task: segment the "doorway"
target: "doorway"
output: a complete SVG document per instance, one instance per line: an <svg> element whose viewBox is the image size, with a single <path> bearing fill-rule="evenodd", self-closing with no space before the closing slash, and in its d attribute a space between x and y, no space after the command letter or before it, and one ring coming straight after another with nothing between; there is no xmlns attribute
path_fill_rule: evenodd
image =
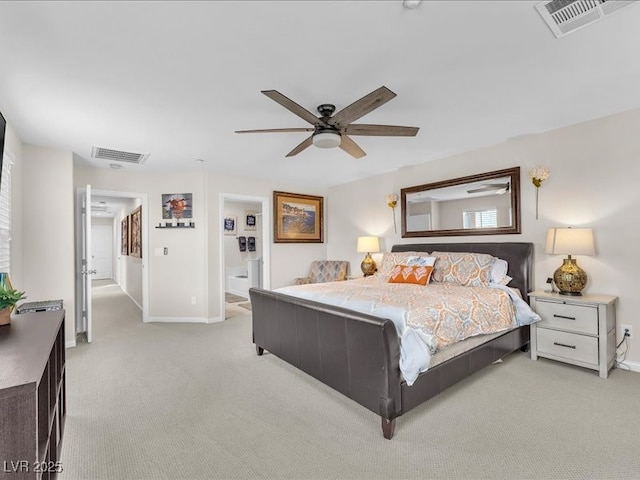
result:
<svg viewBox="0 0 640 480"><path fill-rule="evenodd" d="M220 221L222 225L220 243L220 274L221 296L220 301L221 309L219 318L227 319L237 315L249 313L250 307L248 291L251 287L270 288L270 229L269 198L261 197L220 193Z"/></svg>
<svg viewBox="0 0 640 480"><path fill-rule="evenodd" d="M146 322L148 318L148 260L148 222L148 199L146 193L126 192L93 189L89 186L77 189L76 229L77 233L76 246L76 333L79 338L91 343L93 337L91 307L94 291L93 280L97 280L96 285L98 289L112 283L131 299L141 312L141 321ZM122 220L127 218L133 210L141 206L142 240L142 257L133 258L124 253L122 246ZM90 257L91 268L83 267L83 257ZM86 205L83 212L83 198Z"/></svg>

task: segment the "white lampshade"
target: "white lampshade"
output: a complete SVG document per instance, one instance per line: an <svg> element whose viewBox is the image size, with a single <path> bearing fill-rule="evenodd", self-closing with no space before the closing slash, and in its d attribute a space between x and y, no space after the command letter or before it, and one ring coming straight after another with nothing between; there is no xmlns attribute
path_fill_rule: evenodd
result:
<svg viewBox="0 0 640 480"><path fill-rule="evenodd" d="M341 137L339 133L330 131L315 133L312 138L313 145L320 148L334 148L339 146L341 142Z"/></svg>
<svg viewBox="0 0 640 480"><path fill-rule="evenodd" d="M591 228L552 228L548 230L545 248L545 253L552 254L581 255L595 255L593 233Z"/></svg>
<svg viewBox="0 0 640 480"><path fill-rule="evenodd" d="M357 253L375 253L380 251L379 242L379 238L374 236L366 236L362 237L358 237L357 242Z"/></svg>

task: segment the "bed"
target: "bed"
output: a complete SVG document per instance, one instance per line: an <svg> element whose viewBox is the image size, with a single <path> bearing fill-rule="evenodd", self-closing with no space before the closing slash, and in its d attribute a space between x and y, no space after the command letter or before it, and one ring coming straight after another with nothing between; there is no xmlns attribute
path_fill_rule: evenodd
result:
<svg viewBox="0 0 640 480"><path fill-rule="evenodd" d="M353 310L273 291L251 288L250 293L252 306L253 340L258 356L266 350L312 376L380 416L384 438L390 439L394 436L397 418L473 373L517 350L527 351L530 337L528 324L499 333L473 338L474 347L456 355L419 374L412 385L408 385L400 370L400 343L396 327L392 320ZM508 286L518 290L524 300L532 286L533 243L504 242L500 243L458 243L400 244L393 247L391 252L471 252L490 255L506 260L509 266L508 274L512 279Z"/></svg>

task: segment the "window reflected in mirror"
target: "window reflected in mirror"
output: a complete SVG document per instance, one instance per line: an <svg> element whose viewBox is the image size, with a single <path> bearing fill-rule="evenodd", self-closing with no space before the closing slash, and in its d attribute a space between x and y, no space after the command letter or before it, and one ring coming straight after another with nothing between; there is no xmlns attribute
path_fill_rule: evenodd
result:
<svg viewBox="0 0 640 480"><path fill-rule="evenodd" d="M486 173L407 188L401 190L402 210L402 236L407 237L520 233L519 210L519 181L520 177L519 166L515 168Z"/></svg>

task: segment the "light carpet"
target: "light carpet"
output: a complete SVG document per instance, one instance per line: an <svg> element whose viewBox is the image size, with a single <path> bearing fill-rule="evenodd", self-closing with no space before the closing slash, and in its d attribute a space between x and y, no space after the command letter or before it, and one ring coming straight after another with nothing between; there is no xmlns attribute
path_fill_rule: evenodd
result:
<svg viewBox="0 0 640 480"><path fill-rule="evenodd" d="M395 437L390 442L382 437L379 417L269 353L258 358L251 340L251 315L237 316L219 324L142 324L136 307L112 285L108 296L94 300L94 343L67 350L67 417L61 458L64 470L60 480L123 479L466 479L621 479L640 478L640 416L637 411L640 388L640 375L614 369L608 380L600 379L596 372L545 360L534 362L520 351L486 368L398 419Z"/></svg>

